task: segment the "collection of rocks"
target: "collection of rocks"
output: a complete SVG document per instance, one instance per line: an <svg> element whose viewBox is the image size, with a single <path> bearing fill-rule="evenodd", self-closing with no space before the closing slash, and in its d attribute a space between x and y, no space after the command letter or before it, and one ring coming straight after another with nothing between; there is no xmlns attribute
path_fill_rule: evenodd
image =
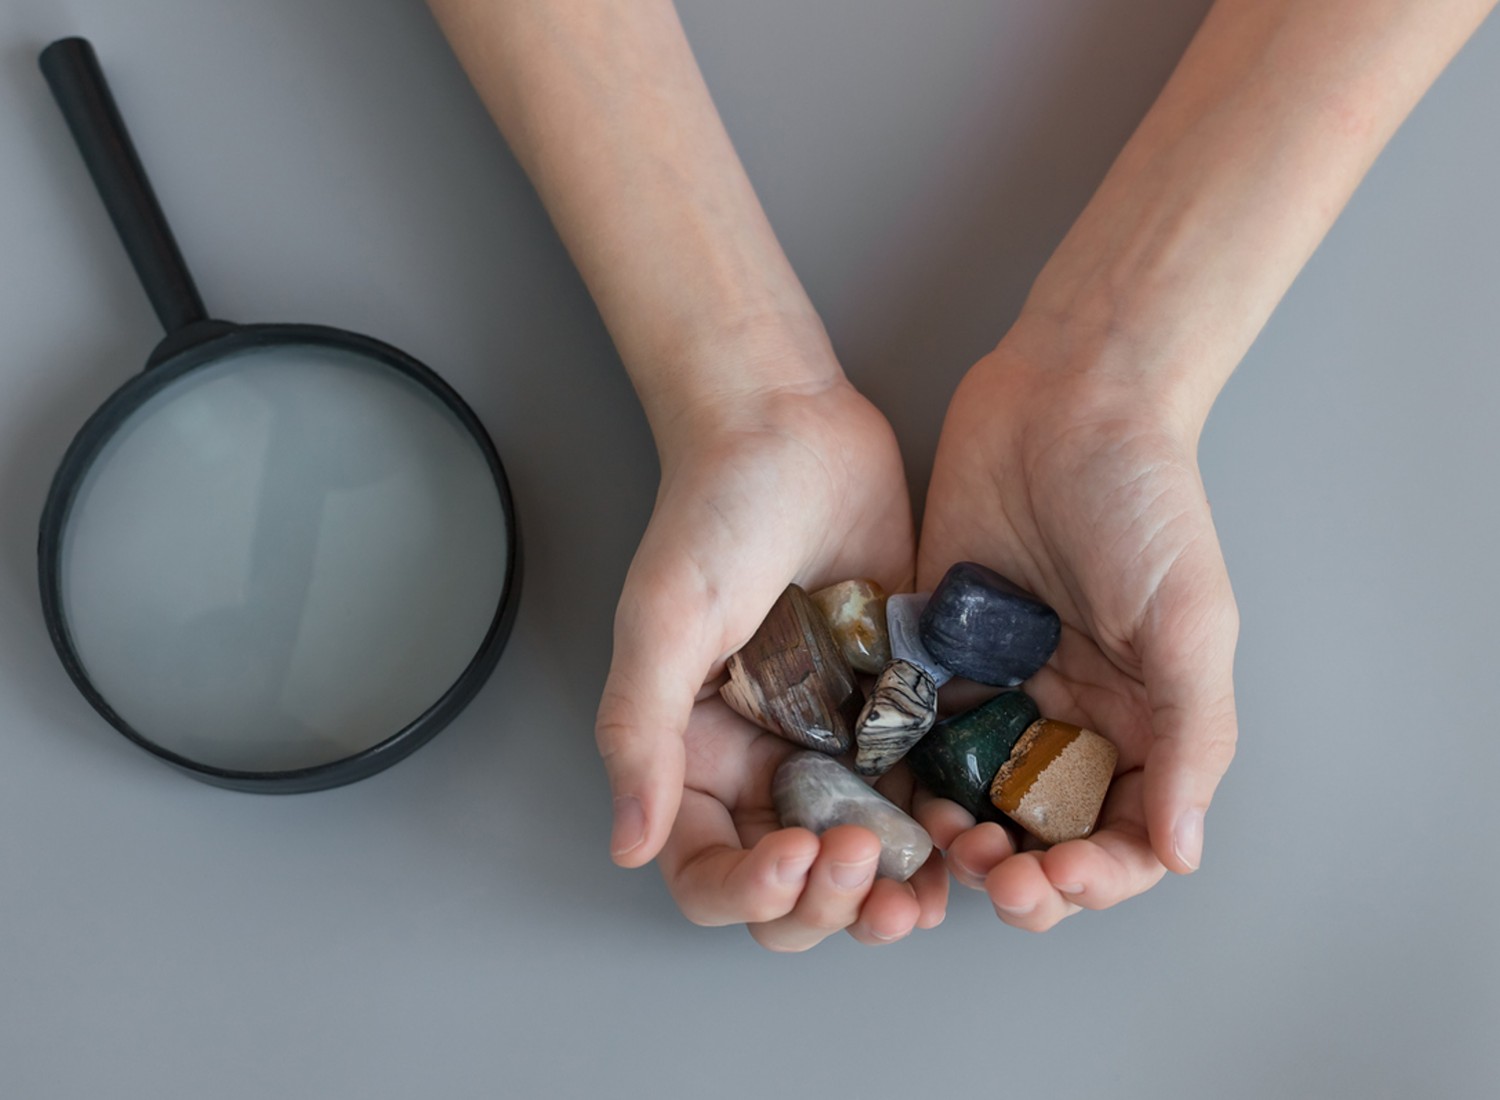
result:
<svg viewBox="0 0 1500 1100"><path fill-rule="evenodd" d="M788 756L773 778L773 799L783 827L805 827L818 834L843 823L868 827L883 843L878 874L904 881L928 858L933 843L919 824L861 779L879 777L904 758L915 778L933 793L957 802L981 820L1012 821L1048 844L1085 836L1092 831L1117 763L1115 746L1094 732L1043 717L1030 697L1015 688L1043 667L1057 647L1062 627L1056 612L997 573L973 562L954 564L931 594L887 595L871 580L849 580L809 595L796 585L787 587L749 642L729 659L722 697L739 715L809 750ZM937 721L937 689L955 675L1007 690L968 712ZM876 678L867 698L856 673ZM853 752L853 773L832 758Z"/></svg>

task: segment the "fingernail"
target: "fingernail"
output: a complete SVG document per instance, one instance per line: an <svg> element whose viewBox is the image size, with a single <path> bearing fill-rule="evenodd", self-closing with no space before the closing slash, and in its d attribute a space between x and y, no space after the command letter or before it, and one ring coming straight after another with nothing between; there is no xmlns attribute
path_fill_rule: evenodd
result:
<svg viewBox="0 0 1500 1100"><path fill-rule="evenodd" d="M1200 864L1203 844L1203 825L1204 815L1202 809L1192 809L1182 814L1178 819L1173 831L1174 849L1177 858L1192 870L1197 870Z"/></svg>
<svg viewBox="0 0 1500 1100"><path fill-rule="evenodd" d="M786 886L796 885L804 879L813 861L814 856L794 857L778 860L775 870L776 877L779 883Z"/></svg>
<svg viewBox="0 0 1500 1100"><path fill-rule="evenodd" d="M614 801L614 812L611 851L614 856L624 855L642 843L645 837L645 819L642 804L635 795L618 796Z"/></svg>
<svg viewBox="0 0 1500 1100"><path fill-rule="evenodd" d="M855 863L833 863L830 869L830 875L834 884L841 889L851 890L865 886L874 876L877 861L873 859Z"/></svg>
<svg viewBox="0 0 1500 1100"><path fill-rule="evenodd" d="M899 940L905 937L906 933L899 933L892 935L885 935L870 927L868 930L870 936L880 942L885 943L891 943Z"/></svg>
<svg viewBox="0 0 1500 1100"><path fill-rule="evenodd" d="M1056 889L1064 894L1073 895L1081 894L1085 888L1084 884L1076 883L1069 883L1056 885Z"/></svg>
<svg viewBox="0 0 1500 1100"><path fill-rule="evenodd" d="M1003 916L1010 916L1017 917L1024 916L1031 913L1035 908L1035 903L1020 907L1011 907L1005 906L995 903L994 907L997 913Z"/></svg>

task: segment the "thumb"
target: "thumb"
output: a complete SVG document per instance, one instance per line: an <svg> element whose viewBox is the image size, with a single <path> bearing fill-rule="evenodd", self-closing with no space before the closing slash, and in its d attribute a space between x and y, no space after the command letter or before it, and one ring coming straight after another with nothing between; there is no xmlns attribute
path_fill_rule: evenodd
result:
<svg viewBox="0 0 1500 1100"><path fill-rule="evenodd" d="M664 558L652 552L649 539L636 557L627 576L615 620L613 657L597 718L596 739L609 776L615 806L610 852L618 865L637 868L655 857L669 836L682 796L685 772L683 737L696 697L717 654L707 642L709 606L702 595L706 590L689 556L674 553Z"/></svg>
<svg viewBox="0 0 1500 1100"><path fill-rule="evenodd" d="M1142 642L1143 673L1152 715L1154 740L1144 768L1144 796L1147 828L1154 851L1163 865L1180 874L1196 870L1202 858L1204 816L1218 785L1233 759L1238 732L1233 687L1233 660L1238 631L1238 613L1217 541L1211 533L1206 540L1190 545L1164 578L1153 604Z"/></svg>

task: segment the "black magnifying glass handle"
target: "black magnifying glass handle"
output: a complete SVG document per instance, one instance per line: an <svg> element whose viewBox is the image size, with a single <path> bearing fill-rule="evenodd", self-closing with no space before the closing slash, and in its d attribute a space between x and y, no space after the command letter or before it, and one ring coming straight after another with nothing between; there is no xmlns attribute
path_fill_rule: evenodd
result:
<svg viewBox="0 0 1500 1100"><path fill-rule="evenodd" d="M106 208L156 312L169 335L207 319L207 313L129 135L90 43L84 38L70 37L53 42L41 52L38 63L66 120Z"/></svg>

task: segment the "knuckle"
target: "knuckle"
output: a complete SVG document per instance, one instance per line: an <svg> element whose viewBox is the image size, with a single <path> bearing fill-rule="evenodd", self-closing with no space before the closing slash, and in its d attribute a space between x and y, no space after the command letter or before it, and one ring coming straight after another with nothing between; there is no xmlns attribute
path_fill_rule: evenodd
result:
<svg viewBox="0 0 1500 1100"><path fill-rule="evenodd" d="M697 927L716 927L722 923L703 905L690 898L677 898L677 902L680 910L685 919Z"/></svg>
<svg viewBox="0 0 1500 1100"><path fill-rule="evenodd" d="M697 927L717 927L730 922L723 919L721 906L713 904L701 889L694 888L689 874L668 875L668 890L684 918Z"/></svg>
<svg viewBox="0 0 1500 1100"><path fill-rule="evenodd" d="M780 937L775 930L762 926L751 925L747 927L752 938L758 945L771 952L781 954L793 954L805 952L816 944L812 942L790 942Z"/></svg>
<svg viewBox="0 0 1500 1100"><path fill-rule="evenodd" d="M595 724L595 739L600 755L607 761L621 755L628 755L639 751L646 746L648 739L639 726L624 717L606 701Z"/></svg>
<svg viewBox="0 0 1500 1100"><path fill-rule="evenodd" d="M1231 765L1237 753L1237 738L1232 735L1213 735L1203 740L1199 745L1198 754L1203 766L1217 775L1223 775Z"/></svg>
<svg viewBox="0 0 1500 1100"><path fill-rule="evenodd" d="M1060 917L1050 915L1039 917L1033 916L1017 926L1023 930L1038 935L1047 933L1055 927Z"/></svg>
<svg viewBox="0 0 1500 1100"><path fill-rule="evenodd" d="M787 915L791 907L787 903L773 899L756 899L746 903L745 921L752 924L762 924L777 920Z"/></svg>
<svg viewBox="0 0 1500 1100"><path fill-rule="evenodd" d="M799 923L825 935L829 935L847 928L852 922L852 916L837 909L816 907L803 914L799 914Z"/></svg>
<svg viewBox="0 0 1500 1100"><path fill-rule="evenodd" d="M711 904L697 891L684 888L679 885L668 889L682 914L689 923L701 928L719 927L733 922L724 918L721 907Z"/></svg>

